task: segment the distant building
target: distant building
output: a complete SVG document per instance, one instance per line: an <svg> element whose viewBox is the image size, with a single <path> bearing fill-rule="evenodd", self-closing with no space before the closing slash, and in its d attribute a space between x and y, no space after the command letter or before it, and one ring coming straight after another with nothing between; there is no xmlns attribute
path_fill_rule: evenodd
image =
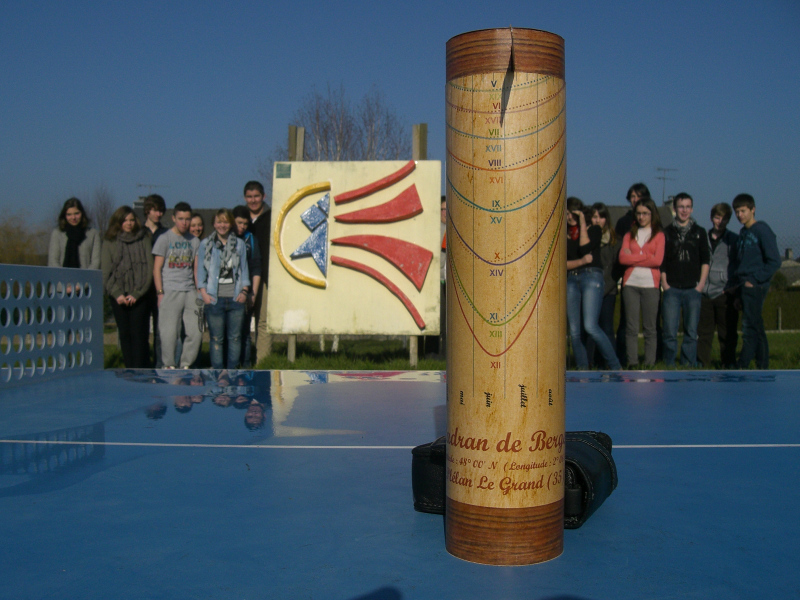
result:
<svg viewBox="0 0 800 600"><path fill-rule="evenodd" d="M788 288L800 289L800 262L793 259L793 253L792 249L786 249L784 259L779 270L786 278Z"/></svg>

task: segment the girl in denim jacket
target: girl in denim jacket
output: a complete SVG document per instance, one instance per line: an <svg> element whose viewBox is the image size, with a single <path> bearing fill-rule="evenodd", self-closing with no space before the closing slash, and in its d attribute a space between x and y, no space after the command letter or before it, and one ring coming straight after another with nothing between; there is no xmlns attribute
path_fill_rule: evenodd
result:
<svg viewBox="0 0 800 600"><path fill-rule="evenodd" d="M195 270L198 292L203 301L210 334L210 353L211 361L213 369L236 368L241 354L241 333L250 284L250 278L245 243L233 231L235 224L233 215L229 209L220 209L216 214L214 220L214 232L201 242L195 260ZM223 347L227 339L227 359L223 359Z"/></svg>

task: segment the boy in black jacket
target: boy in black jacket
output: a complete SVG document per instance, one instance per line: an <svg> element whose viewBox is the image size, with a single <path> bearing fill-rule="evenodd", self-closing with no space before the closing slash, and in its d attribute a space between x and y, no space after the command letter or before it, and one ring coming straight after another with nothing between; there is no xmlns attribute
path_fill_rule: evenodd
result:
<svg viewBox="0 0 800 600"><path fill-rule="evenodd" d="M254 289L254 314L256 321L256 364L271 353L272 337L267 331L266 319L267 315L267 300L271 215L271 210L264 200L265 194L263 185L257 181L248 181L244 188L244 199L250 213L250 222L249 230L257 241L261 255L261 265L262 275L260 289Z"/></svg>
<svg viewBox="0 0 800 600"><path fill-rule="evenodd" d="M677 351L677 334L681 311L683 309L684 338L681 348L681 362L693 367L697 362L697 330L699 321L702 296L709 270L710 252L706 231L692 219L693 198L684 192L675 197L674 204L676 215L675 221L665 228L665 250L661 274L661 284L663 292L662 307L663 349L663 357L667 367L675 366Z"/></svg>

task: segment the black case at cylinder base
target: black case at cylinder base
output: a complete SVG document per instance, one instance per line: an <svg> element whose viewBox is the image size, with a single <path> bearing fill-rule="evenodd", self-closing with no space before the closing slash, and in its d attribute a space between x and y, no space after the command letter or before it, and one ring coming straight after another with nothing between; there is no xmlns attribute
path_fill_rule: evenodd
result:
<svg viewBox="0 0 800 600"><path fill-rule="evenodd" d="M592 431L566 432L565 472L564 528L577 529L598 509L618 485L616 466L612 454L612 440L606 433ZM415 510L435 514L445 514L446 437L442 436L435 441L415 447L412 451L412 484Z"/></svg>

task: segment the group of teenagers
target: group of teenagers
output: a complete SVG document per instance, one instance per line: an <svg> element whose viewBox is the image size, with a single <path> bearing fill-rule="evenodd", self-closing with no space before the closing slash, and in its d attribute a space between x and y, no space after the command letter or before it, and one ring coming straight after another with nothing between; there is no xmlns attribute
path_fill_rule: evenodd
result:
<svg viewBox="0 0 800 600"><path fill-rule="evenodd" d="M719 203L711 209L711 228L707 231L693 219L693 198L684 192L673 198L674 221L665 227L645 183L636 183L626 193L631 209L612 226L608 207L601 202L587 207L576 197L567 198L567 313L570 339L577 369L591 368L597 354L610 370L654 366L660 349L665 365L711 366L711 349L715 330L719 340L721 364L726 368L748 368L754 358L758 369L768 369L769 349L761 312L772 277L781 265L775 234L765 222L755 220L755 201L749 194L738 194L731 204ZM271 338L266 327L270 211L264 200L264 187L254 180L244 185L244 205L216 211L212 232L204 238L204 220L184 201L174 206L169 229L160 223L167 209L161 195L149 195L144 202L144 225L128 205L115 210L104 236L91 226L80 199L66 200L50 240L48 266L96 269L102 268L104 285L118 328L125 367L192 368L200 351L203 329L208 324L212 369L250 368L252 363L250 318L256 319L256 362L271 351ZM622 297L619 328L613 327L619 284ZM738 235L727 228L734 212L742 227ZM737 360L738 323L741 310L743 345ZM154 323L154 361L150 356L150 320ZM644 337L644 360L639 357L640 319ZM678 355L678 330L682 319L684 336Z"/></svg>
<svg viewBox="0 0 800 600"><path fill-rule="evenodd" d="M602 202L587 207L576 197L567 198L567 310L569 334L577 369L586 369L600 363L594 359L598 354L607 369L652 368L660 357L668 368L677 365L710 367L714 332L718 335L721 365L725 368L748 368L754 358L757 369L768 369L769 349L761 311L772 279L781 263L775 235L767 224L755 219L755 202L751 194L736 195L731 206L720 202L711 209L711 227L708 231L693 219L693 198L687 193L678 194L673 201L674 220L665 227L646 184L636 183L626 193L632 208L612 225L609 210ZM738 235L727 228L734 214L743 227ZM617 295L621 298L619 325L615 335L614 318ZM737 359L739 311L742 315L742 347ZM644 341L644 359L640 360L639 349L640 318ZM678 354L678 329L682 320L684 337Z"/></svg>
<svg viewBox="0 0 800 600"><path fill-rule="evenodd" d="M203 332L207 325L210 340L209 351L212 369L248 368L252 366L251 319L256 319L256 361L270 353L271 338L266 329L266 315L270 226L270 210L264 201L264 188L260 182L250 181L244 186L244 205L216 210L212 229L206 237L204 219L185 202L178 202L172 211L170 227L161 225L166 209L163 197L155 194L146 197L143 204L144 225L130 206L121 206L112 214L104 236L90 226L88 217L80 200L72 197L66 201L59 216L58 227L51 233L48 266L75 268L102 269L104 287L118 328L120 345L125 366L129 368L190 368L194 366L201 347ZM154 325L154 358L150 354L150 319Z"/></svg>

